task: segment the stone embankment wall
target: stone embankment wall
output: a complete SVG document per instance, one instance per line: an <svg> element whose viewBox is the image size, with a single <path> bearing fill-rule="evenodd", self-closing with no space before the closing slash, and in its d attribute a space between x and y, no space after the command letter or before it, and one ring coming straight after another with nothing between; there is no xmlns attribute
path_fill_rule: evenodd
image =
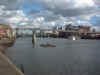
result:
<svg viewBox="0 0 100 75"><path fill-rule="evenodd" d="M4 44L0 42L0 75L24 75L15 65L11 62L7 56L5 56L5 53L4 55L6 48L7 50L7 45Z"/></svg>

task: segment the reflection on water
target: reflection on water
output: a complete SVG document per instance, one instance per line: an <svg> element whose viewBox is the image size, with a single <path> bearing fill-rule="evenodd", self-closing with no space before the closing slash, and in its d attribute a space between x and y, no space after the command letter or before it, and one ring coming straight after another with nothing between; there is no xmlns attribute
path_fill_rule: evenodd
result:
<svg viewBox="0 0 100 75"><path fill-rule="evenodd" d="M63 39L55 39L49 38L41 39L37 39L37 42L34 48L32 47L32 43L31 38L25 38L23 39L18 39L13 47L9 48L6 53L13 61L13 62L19 66L19 64L23 64L24 68L25 75L100 75L100 41L94 40L80 40L74 41ZM49 42L57 45L56 46L55 48L46 48L40 47L40 44L45 43L46 43Z"/></svg>

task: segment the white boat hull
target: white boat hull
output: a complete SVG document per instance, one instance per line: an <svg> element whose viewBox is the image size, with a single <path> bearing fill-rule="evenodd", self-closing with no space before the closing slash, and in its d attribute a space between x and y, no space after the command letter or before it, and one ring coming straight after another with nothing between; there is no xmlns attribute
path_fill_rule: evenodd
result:
<svg viewBox="0 0 100 75"><path fill-rule="evenodd" d="M71 36L67 39L72 40L78 40L80 38L75 36Z"/></svg>

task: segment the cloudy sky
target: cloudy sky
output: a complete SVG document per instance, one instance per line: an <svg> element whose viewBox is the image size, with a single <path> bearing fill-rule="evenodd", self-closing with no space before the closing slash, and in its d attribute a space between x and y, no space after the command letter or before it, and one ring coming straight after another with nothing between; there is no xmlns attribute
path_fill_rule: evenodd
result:
<svg viewBox="0 0 100 75"><path fill-rule="evenodd" d="M68 23L72 23L74 25L88 25L93 27L91 28L95 28L99 30L100 26L100 0L0 0L0 23L3 24L12 24L13 27L22 26L29 26L45 28L51 27L57 25L59 26L64 25Z"/></svg>

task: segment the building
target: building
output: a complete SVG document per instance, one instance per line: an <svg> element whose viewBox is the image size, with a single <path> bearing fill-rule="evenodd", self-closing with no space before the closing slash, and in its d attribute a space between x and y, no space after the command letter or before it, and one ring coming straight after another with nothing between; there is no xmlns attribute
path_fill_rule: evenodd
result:
<svg viewBox="0 0 100 75"><path fill-rule="evenodd" d="M71 36L74 36L79 38L84 37L86 37L89 32L91 32L91 30L89 26L74 26L70 24L66 25L65 24L65 29L63 30L58 30L59 32L59 36L62 37L67 38Z"/></svg>
<svg viewBox="0 0 100 75"><path fill-rule="evenodd" d="M9 24L0 24L0 40L12 40L13 30Z"/></svg>
<svg viewBox="0 0 100 75"><path fill-rule="evenodd" d="M70 24L65 26L65 31L79 31L79 27L78 26L74 26Z"/></svg>
<svg viewBox="0 0 100 75"><path fill-rule="evenodd" d="M90 26L79 26L79 32L82 33L87 33L91 32Z"/></svg>

